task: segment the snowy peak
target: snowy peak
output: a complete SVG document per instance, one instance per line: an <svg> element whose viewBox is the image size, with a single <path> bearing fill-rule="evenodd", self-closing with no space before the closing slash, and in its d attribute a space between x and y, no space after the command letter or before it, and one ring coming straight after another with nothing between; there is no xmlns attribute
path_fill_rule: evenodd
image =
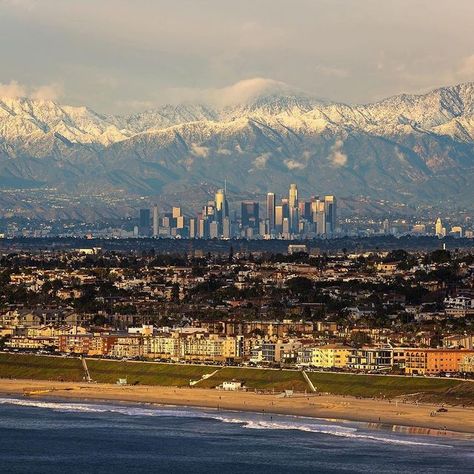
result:
<svg viewBox="0 0 474 474"><path fill-rule="evenodd" d="M65 138L72 143L85 144L98 144L107 145L124 139L131 135L121 131L104 117L85 107L63 106L53 101L24 98L0 98L0 135L4 140L13 142L30 138L35 134L39 135L53 133Z"/></svg>
<svg viewBox="0 0 474 474"><path fill-rule="evenodd" d="M474 143L474 83L469 83L440 88L421 95L397 95L372 104L362 105L350 105L319 100L279 82L261 79L242 82L221 91L221 96L208 105L198 104L165 105L152 110L125 116L101 115L86 107L65 106L53 101L24 98L0 98L0 141L5 143L11 157L25 154L41 158L69 144L67 150L79 146L91 147L98 152L114 144L129 140L142 133L155 133L172 129L171 135L179 138L179 133L197 134L188 141L201 145L201 135L197 130L206 130L207 139L211 139L213 135L228 136L241 132L245 128L266 127L272 137L288 134L294 139L298 137L315 137L325 134L344 136L356 132L381 137L407 136L411 134L430 133L440 136L447 136L462 143Z"/></svg>

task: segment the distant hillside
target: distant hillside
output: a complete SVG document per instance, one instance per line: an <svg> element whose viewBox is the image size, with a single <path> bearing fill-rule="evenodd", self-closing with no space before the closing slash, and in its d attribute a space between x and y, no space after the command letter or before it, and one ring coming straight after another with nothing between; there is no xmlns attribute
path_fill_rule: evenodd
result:
<svg viewBox="0 0 474 474"><path fill-rule="evenodd" d="M443 203L447 208L456 204L472 206L474 199L474 102L474 83L438 89L423 95L400 95L369 105L349 105L325 102L303 95L269 91L247 103L221 108L205 105L164 106L158 109L124 117L101 115L85 107L64 106L54 102L28 99L0 99L0 188L26 188L49 187L70 191L123 191L128 194L158 197L176 193L192 198L192 191L220 186L226 177L233 194L264 193L270 190L283 193L290 182L297 182L303 195L333 193L342 196L363 196L395 202Z"/></svg>

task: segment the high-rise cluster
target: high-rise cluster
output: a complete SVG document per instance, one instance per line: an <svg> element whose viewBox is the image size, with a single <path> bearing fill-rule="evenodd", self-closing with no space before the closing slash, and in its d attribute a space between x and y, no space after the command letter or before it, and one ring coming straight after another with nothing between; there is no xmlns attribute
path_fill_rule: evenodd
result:
<svg viewBox="0 0 474 474"><path fill-rule="evenodd" d="M172 211L159 215L157 205L153 207L152 214L149 209L140 209L139 225L136 229L136 233L141 236L196 238L206 239L253 238L274 238L293 239L320 236L333 237L337 232L337 208L335 195L327 195L322 197L314 196L307 200L299 199L297 184L291 184L287 196L278 201L274 192L267 193L263 213L259 201L246 200L240 203L240 209L235 209L231 218L228 202L225 189L218 189L215 194L214 200L209 201L195 217L187 217L183 215L180 207L173 207Z"/></svg>

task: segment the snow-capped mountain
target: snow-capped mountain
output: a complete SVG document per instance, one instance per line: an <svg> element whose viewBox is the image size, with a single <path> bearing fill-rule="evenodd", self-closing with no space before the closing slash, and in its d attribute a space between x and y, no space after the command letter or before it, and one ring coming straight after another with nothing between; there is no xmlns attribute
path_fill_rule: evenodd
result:
<svg viewBox="0 0 474 474"><path fill-rule="evenodd" d="M397 201L450 202L473 203L474 193L474 84L469 83L438 89L423 95L399 95L368 105L349 105L318 100L303 94L295 94L285 91L268 91L243 103L220 107L210 105L188 104L164 107L124 117L99 114L85 107L64 106L51 101L0 98L0 187L27 187L54 186L61 189L122 189L131 194L159 195L178 190L186 191L201 185L219 186L226 177L234 192L264 193L268 190L284 190L292 180L298 182L303 192L314 194L332 192L341 195L362 195Z"/></svg>

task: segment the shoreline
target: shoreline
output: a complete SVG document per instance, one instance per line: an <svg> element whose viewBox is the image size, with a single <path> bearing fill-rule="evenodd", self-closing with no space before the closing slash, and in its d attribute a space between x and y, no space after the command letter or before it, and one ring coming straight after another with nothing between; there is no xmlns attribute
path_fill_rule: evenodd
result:
<svg viewBox="0 0 474 474"><path fill-rule="evenodd" d="M441 405L433 403L411 403L344 396L319 394L296 394L285 398L278 394L263 394L251 392L228 392L211 389L150 386L121 386L109 384L95 384L16 379L0 379L0 395L21 396L34 399L49 398L72 399L86 401L112 401L130 403L142 403L186 407L310 417L335 421L344 421L364 423L369 429L384 430L411 435L433 436L469 440L474 440L474 407L447 407L448 411L443 413L435 412ZM436 416L430 416L434 411Z"/></svg>

